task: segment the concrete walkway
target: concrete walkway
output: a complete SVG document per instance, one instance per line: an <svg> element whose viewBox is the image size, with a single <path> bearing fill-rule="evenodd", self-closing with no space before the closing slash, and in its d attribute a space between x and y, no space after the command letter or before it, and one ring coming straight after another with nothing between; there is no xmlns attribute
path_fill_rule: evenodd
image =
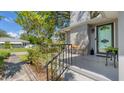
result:
<svg viewBox="0 0 124 93"><path fill-rule="evenodd" d="M23 62L20 62L19 58L18 58L15 54L11 55L5 63L5 70L4 74L5 72L3 80L8 81L28 81L37 80L35 76L34 77L34 72L33 75L31 70L30 72L30 68L27 67L27 63Z"/></svg>

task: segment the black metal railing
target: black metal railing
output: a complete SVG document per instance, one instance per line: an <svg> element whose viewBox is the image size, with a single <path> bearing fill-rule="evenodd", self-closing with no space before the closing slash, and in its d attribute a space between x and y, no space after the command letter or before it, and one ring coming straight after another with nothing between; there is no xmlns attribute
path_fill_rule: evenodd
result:
<svg viewBox="0 0 124 93"><path fill-rule="evenodd" d="M66 70L72 63L72 45L70 44L62 44L58 45L52 45L52 47L57 47L55 46L59 47L58 52L59 53L55 53L55 56L47 63L45 67L46 69L46 73L47 81L51 80L52 81L56 81L61 80L64 78L62 76L63 74Z"/></svg>

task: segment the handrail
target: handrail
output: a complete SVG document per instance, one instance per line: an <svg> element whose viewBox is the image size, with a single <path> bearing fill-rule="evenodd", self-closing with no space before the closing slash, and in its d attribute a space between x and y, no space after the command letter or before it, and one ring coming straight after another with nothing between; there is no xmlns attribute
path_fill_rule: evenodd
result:
<svg viewBox="0 0 124 93"><path fill-rule="evenodd" d="M49 80L59 80L64 72L68 67L68 66L72 64L72 45L70 44L57 44L55 45L51 45L54 46L59 46L57 45L61 46L61 50L60 48L61 51L56 55L45 65L47 78L47 82Z"/></svg>
<svg viewBox="0 0 124 93"><path fill-rule="evenodd" d="M53 60L51 60L47 63L45 67L47 66L55 59L60 55L62 51L60 52L55 56L51 59Z"/></svg>

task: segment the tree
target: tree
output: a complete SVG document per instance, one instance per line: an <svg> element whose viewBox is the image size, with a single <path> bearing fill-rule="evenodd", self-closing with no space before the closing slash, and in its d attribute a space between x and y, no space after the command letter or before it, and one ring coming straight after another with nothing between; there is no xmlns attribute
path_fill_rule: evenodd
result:
<svg viewBox="0 0 124 93"><path fill-rule="evenodd" d="M54 11L56 12L50 11L48 12L44 11L40 12L42 11L35 11L37 12L31 11L24 11L20 12L16 12L17 16L16 20L14 21L21 26L22 26L23 30L27 31L26 32L22 34L21 34L20 38L29 40L32 43L37 45L37 46L27 52L29 52L29 57L30 61L36 65L37 69L40 69L42 67L41 64L41 63L46 62L48 61L44 61L45 57L47 59L50 59L48 58L50 54L48 55L48 51L50 53L49 50L50 52L50 47L48 45L52 43L52 40L55 36L55 32L57 32L57 30L67 26L69 22L70 18L70 13L68 12L60 12ZM41 45L40 48L38 45Z"/></svg>
<svg viewBox="0 0 124 93"><path fill-rule="evenodd" d="M52 39L55 35L56 30L59 29L60 29L69 25L70 17L70 12L66 11L68 12L57 11L53 12L53 11L48 12L44 11L40 12L42 11L33 12L35 11L31 11L29 12L25 11L23 12L15 12L17 13L17 17L15 21L17 23L22 26L25 31L26 31L25 35L22 35L22 37L29 40L33 38L37 41L36 44L47 43L52 43ZM27 38L24 37L27 36Z"/></svg>
<svg viewBox="0 0 124 93"><path fill-rule="evenodd" d="M7 32L1 29L0 30L0 37L9 37L11 36L7 34Z"/></svg>
<svg viewBox="0 0 124 93"><path fill-rule="evenodd" d="M3 16L0 16L0 20L4 18Z"/></svg>
<svg viewBox="0 0 124 93"><path fill-rule="evenodd" d="M24 40L28 40L28 37L26 33L22 33L21 35L20 33L20 39Z"/></svg>

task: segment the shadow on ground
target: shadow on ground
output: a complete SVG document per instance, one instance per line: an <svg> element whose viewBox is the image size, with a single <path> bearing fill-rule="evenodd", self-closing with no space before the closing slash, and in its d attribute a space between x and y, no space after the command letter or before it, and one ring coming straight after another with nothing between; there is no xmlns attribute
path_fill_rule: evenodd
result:
<svg viewBox="0 0 124 93"><path fill-rule="evenodd" d="M14 76L16 73L21 71L22 64L23 65L27 63L23 62L15 63L5 62L5 71L3 77L6 79L10 77L10 78Z"/></svg>
<svg viewBox="0 0 124 93"><path fill-rule="evenodd" d="M66 74L65 72L64 80L67 81L72 81L74 79L74 75L72 73L68 72Z"/></svg>

